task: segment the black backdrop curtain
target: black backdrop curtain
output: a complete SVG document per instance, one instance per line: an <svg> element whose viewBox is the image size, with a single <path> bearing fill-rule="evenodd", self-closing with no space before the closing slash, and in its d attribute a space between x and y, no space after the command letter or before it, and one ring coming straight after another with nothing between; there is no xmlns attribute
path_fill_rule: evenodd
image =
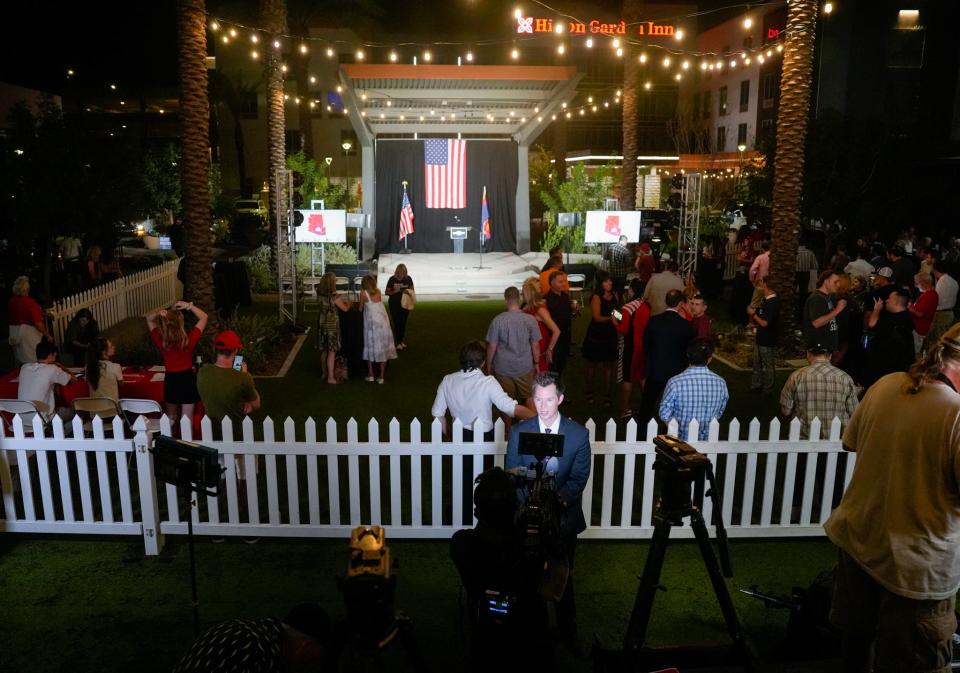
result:
<svg viewBox="0 0 960 673"><path fill-rule="evenodd" d="M465 252L479 252L478 230L481 222L482 187L486 186L492 238L484 247L484 251L516 252L516 196L518 177L518 150L514 141L466 141L466 209L427 209L425 203L423 140L378 140L376 150L376 216L375 233L377 253L394 253L404 247L398 238L400 210L402 203L402 181L408 181L408 194L414 214L414 233L408 237L408 246L414 253L453 252L453 245L446 226L472 226L464 247ZM460 222L454 222L454 216L459 216Z"/></svg>

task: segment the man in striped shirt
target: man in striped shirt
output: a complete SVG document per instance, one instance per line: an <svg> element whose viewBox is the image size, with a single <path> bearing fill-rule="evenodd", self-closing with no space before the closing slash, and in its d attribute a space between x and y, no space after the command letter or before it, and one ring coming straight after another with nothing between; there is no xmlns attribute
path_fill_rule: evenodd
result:
<svg viewBox="0 0 960 673"><path fill-rule="evenodd" d="M698 440L703 441L708 438L710 420L721 417L729 400L729 393L724 379L708 369L714 350L713 343L710 339L699 337L691 340L687 348L689 367L668 381L660 404L659 416L665 423L675 418L678 422L680 438L686 441L690 422L695 419L699 422Z"/></svg>
<svg viewBox="0 0 960 673"><path fill-rule="evenodd" d="M811 280L817 277L819 270L818 262L814 253L801 242L798 247L796 255L796 261L795 272L798 296L798 305L803 304L810 292Z"/></svg>

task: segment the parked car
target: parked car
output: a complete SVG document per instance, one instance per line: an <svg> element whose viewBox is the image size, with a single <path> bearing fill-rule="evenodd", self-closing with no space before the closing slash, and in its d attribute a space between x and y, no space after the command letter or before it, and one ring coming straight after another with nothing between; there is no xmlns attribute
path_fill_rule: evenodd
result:
<svg viewBox="0 0 960 673"><path fill-rule="evenodd" d="M237 199L234 204L234 211L239 215L254 215L263 218L266 212L266 208L262 201L255 199Z"/></svg>

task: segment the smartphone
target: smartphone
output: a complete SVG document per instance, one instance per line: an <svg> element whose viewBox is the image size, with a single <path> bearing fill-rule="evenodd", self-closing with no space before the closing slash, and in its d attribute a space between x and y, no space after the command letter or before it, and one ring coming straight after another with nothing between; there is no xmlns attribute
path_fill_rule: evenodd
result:
<svg viewBox="0 0 960 673"><path fill-rule="evenodd" d="M233 369L237 371L241 371L243 362L243 355L235 355L233 363Z"/></svg>
<svg viewBox="0 0 960 673"><path fill-rule="evenodd" d="M623 317L621 312L615 309L611 310L611 314L616 320L621 321Z"/></svg>

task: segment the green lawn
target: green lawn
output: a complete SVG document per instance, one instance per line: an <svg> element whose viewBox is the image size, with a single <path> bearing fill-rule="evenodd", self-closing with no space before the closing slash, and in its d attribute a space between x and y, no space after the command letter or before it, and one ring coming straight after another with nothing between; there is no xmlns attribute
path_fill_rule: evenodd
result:
<svg viewBox="0 0 960 673"><path fill-rule="evenodd" d="M191 639L188 561L184 539L168 538L169 560L153 558L123 563L126 540L6 535L0 537L0 610L4 620L0 638L0 673L50 671L168 671ZM286 378L257 380L264 404L256 419L269 415L276 421L335 418L341 423L355 417L364 438L368 419L377 417L384 437L388 420L396 416L404 429L414 417L428 425L434 392L442 376L456 369L459 347L469 338L483 338L489 321L502 307L502 301L420 302L408 325L408 347L391 365L383 387L355 379L342 386L327 386L321 379L317 354L309 337ZM202 620L207 624L231 617L279 616L295 601L316 600L337 616L343 612L334 577L345 568L345 541L264 540L251 547L236 539L217 546L202 538L197 545ZM419 640L435 670L462 670L457 621L457 579L444 542L395 541L391 546L400 563L397 605L411 614ZM645 543L581 542L577 556L577 599L583 633L597 632L607 643L621 640L649 544ZM668 552L663 581L670 591L658 593L650 634L653 645L710 644L726 642L726 632L694 543L675 542ZM731 587L757 585L771 592L789 594L792 585L805 586L833 561L833 547L823 540L732 542L735 576ZM768 662L783 632L787 615L736 593L733 598L751 646ZM766 423L776 413L775 401L748 394L749 376L715 364L730 386L731 400L725 419L739 417L744 426L754 415ZM607 418L603 409L587 407L581 393L581 358L572 358L567 375L571 405L563 410L577 420ZM561 657L560 671L587 670L590 665ZM269 300L261 297L251 311L269 314L277 309ZM112 332L137 338L140 329L131 323ZM574 339L581 342L588 318L578 319Z"/></svg>

